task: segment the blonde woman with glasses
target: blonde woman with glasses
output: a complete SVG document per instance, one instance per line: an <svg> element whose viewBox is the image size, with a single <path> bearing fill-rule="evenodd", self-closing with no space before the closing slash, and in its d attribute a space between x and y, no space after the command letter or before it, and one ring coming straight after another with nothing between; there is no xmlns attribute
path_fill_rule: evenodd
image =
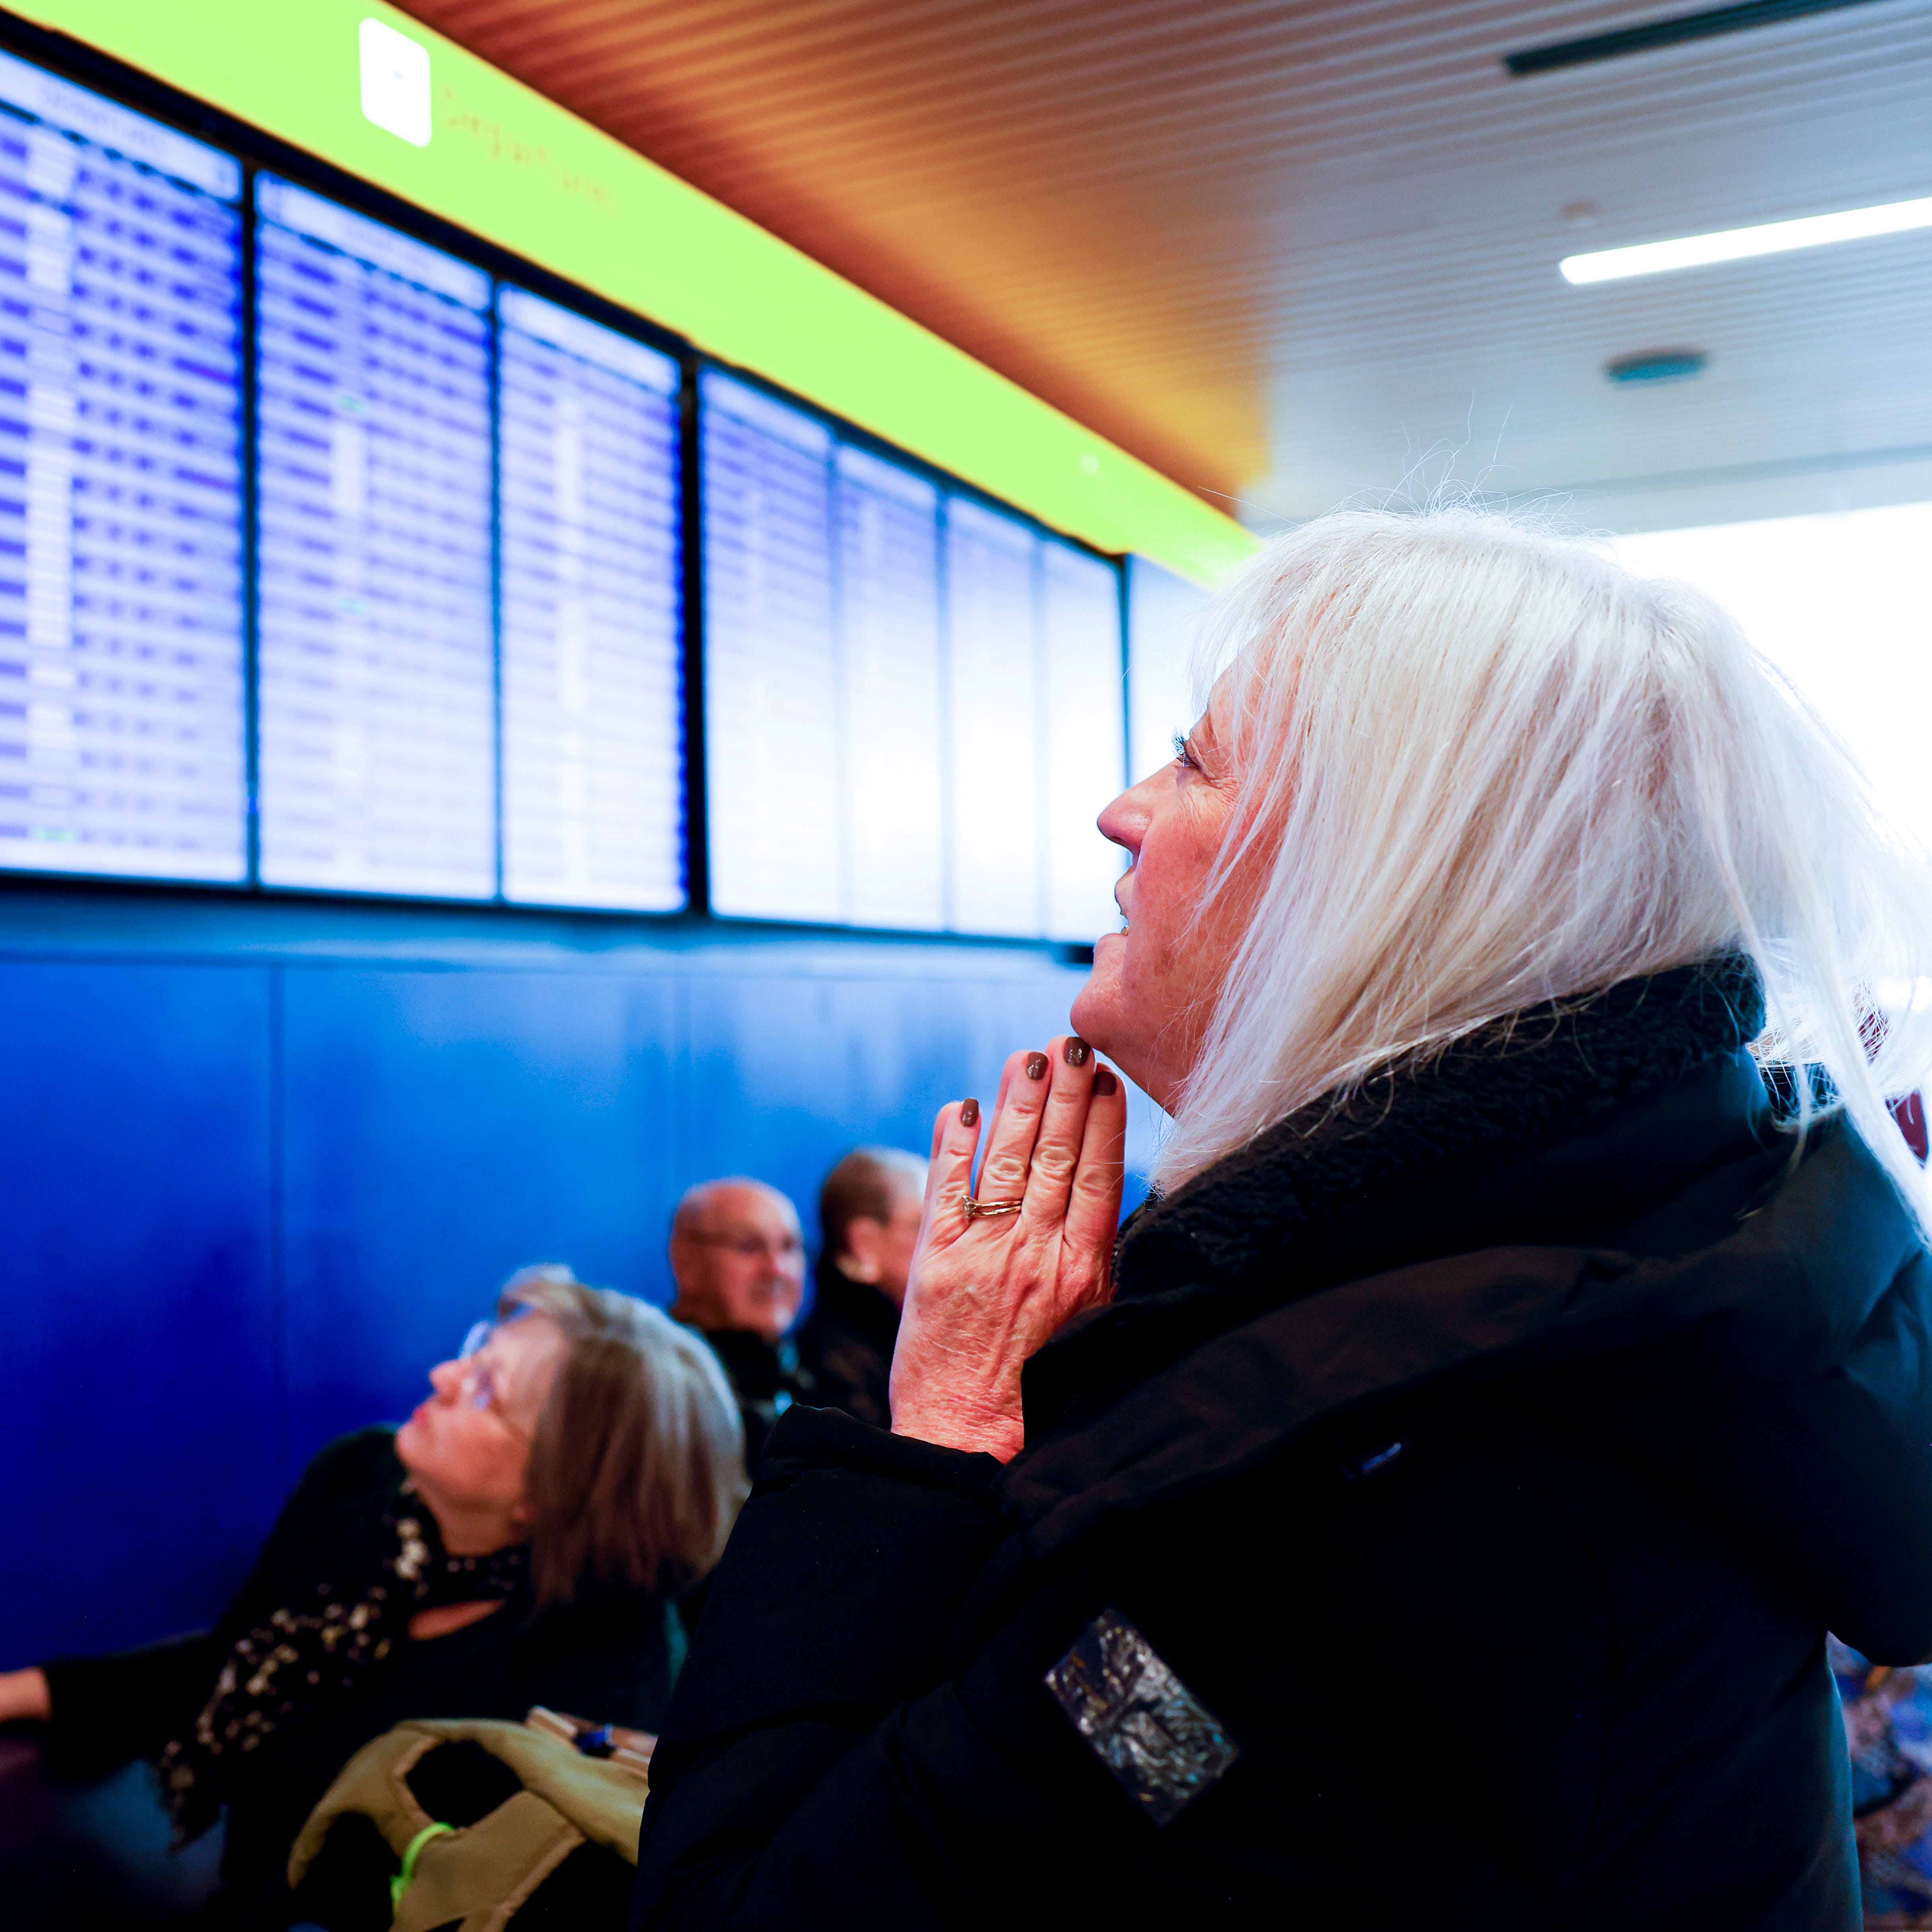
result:
<svg viewBox="0 0 1932 1932"><path fill-rule="evenodd" d="M942 1110L891 1383L891 1432L811 1410L782 1418L725 1558L652 1770L633 1927L780 1932L967 1927L1414 1928L1448 1932L1851 1932L1860 1919L1845 1741L1826 1653L1828 1629L1877 1665L1932 1654L1932 1286L1923 1183L1886 1108L1927 1069L1932 895L1923 858L1882 826L1846 757L1708 599L1505 520L1453 511L1328 518L1271 544L1220 602L1202 716L1176 756L1100 815L1130 862L1068 1036L1010 1060L986 1118L973 1100ZM1097 1047L1171 1117L1149 1200L1115 1240L1126 1096Z"/></svg>
<svg viewBox="0 0 1932 1932"><path fill-rule="evenodd" d="M242 1588L214 1630L113 1657L62 1659L0 1677L0 1715L48 1721L50 1766L59 1776L97 1775L136 1756L154 1757L178 1840L195 1839L226 1811L221 1891L207 1914L210 1925L272 1923L290 1847L310 1809L359 1747L406 1718L523 1716L536 1703L654 1733L662 1721L686 1644L674 1598L714 1564L744 1491L736 1407L703 1343L640 1300L578 1283L566 1268L546 1264L512 1278L492 1322L477 1324L458 1355L430 1370L431 1394L398 1429L370 1428L333 1442L315 1459L286 1506Z"/></svg>

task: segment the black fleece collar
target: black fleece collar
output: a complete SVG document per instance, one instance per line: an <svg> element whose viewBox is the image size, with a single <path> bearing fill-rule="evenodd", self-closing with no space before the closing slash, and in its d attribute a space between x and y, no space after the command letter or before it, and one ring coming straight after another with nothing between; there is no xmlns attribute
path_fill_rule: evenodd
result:
<svg viewBox="0 0 1932 1932"><path fill-rule="evenodd" d="M1621 983L1593 998L1534 1009L1469 1036L1427 1060L1391 1071L1344 1105L1321 1102L1291 1118L1130 1220L1120 1244L1114 1303L1076 1319L1028 1364L1023 1388L1030 1436L1090 1415L1188 1351L1288 1302L1376 1272L1509 1243L1606 1241L1710 1167L1772 1145L1769 1100L1745 1043L1762 1028L1762 992L1748 960L1727 958Z"/></svg>
<svg viewBox="0 0 1932 1932"><path fill-rule="evenodd" d="M1111 1518L1196 1494L1254 1468L1327 1424L1406 1396L1514 1378L1516 1396L1580 1430L1620 1460L1699 1492L1802 1568L1832 1628L1912 1631L1900 1654L1923 1654L1932 1574L1932 1377L1922 1346L1928 1272L1922 1238L1882 1167L1840 1118L1815 1129L1796 1169L1776 1150L1728 1160L1693 1183L1622 1246L1515 1244L1444 1255L1292 1299L1146 1369L1130 1389L1036 1438L1001 1474L998 1487L1040 1556L1066 1550ZM1885 1576L1894 1544L1920 1567L1906 1602ZM1853 1506L1868 1519L1857 1535L1844 1533ZM1888 1519L1925 1526L1892 1538ZM1378 1418L1384 1441L1407 1426Z"/></svg>
<svg viewBox="0 0 1932 1932"><path fill-rule="evenodd" d="M1772 1562L1807 1612L1870 1654L1924 1655L1932 1605L1932 1268L1918 1224L1878 1159L1840 1117L1815 1126L1802 1149L1770 1127L1771 1103L1746 1043L1761 1023L1757 983L1744 962L1728 959L1623 985L1576 1009L1526 1016L1384 1082L1366 1102L1284 1125L1142 1216L1129 1238L1135 1294L1072 1324L1027 1366L1028 1447L998 1478L998 1490L1036 1557L1054 1558L1110 1523L1226 1483L1324 1431L1335 1453L1304 1466L1340 1480L1358 1450L1396 1449L1412 1469L1428 1455L1432 1403L1487 1390L1659 1483L1696 1497Z"/></svg>
<svg viewBox="0 0 1932 1932"><path fill-rule="evenodd" d="M1844 1494L1865 1486L1932 1532L1932 1452L1922 1304L1928 1271L1920 1232L1879 1162L1840 1118L1816 1126L1796 1166L1745 1043L1761 1024L1757 982L1744 962L1727 959L1621 985L1580 1007L1524 1016L1382 1082L1364 1101L1286 1124L1142 1216L1128 1238L1133 1294L1072 1324L1027 1366L1028 1448L1002 1473L1000 1490L1040 1556L1066 1550L1117 1515L1174 1501L1250 1469L1322 1429L1406 1430L1391 1402L1501 1381L1620 1458L1694 1490L1802 1570L1835 1628L1916 1633L1923 1611L1846 1559Z"/></svg>
<svg viewBox="0 0 1932 1932"><path fill-rule="evenodd" d="M1709 1062L1736 1054L1764 1025L1762 988L1748 957L1730 956L1617 984L1592 998L1533 1007L1463 1036L1431 1058L1379 1074L1344 1102L1318 1099L1132 1218L1124 1234L1118 1258L1116 1296L1124 1300L1172 1289L1177 1274L1226 1280L1292 1247L1369 1196L1402 1195L1418 1183L1470 1161L1580 1134L1612 1111L1676 1086Z"/></svg>

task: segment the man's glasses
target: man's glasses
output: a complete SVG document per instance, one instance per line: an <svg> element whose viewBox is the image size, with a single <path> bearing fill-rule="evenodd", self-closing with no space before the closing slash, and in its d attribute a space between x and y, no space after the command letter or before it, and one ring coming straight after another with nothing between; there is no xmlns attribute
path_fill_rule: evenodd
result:
<svg viewBox="0 0 1932 1932"><path fill-rule="evenodd" d="M775 1242L754 1234L692 1234L683 1237L697 1244L721 1248L748 1262L768 1257L780 1264L802 1258L805 1251L802 1238L791 1234Z"/></svg>

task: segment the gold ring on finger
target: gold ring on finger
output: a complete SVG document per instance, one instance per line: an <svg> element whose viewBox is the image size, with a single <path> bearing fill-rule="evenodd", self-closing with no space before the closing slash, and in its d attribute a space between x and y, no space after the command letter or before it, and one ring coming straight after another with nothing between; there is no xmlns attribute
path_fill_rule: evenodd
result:
<svg viewBox="0 0 1932 1932"><path fill-rule="evenodd" d="M980 1202L968 1193L962 1196L965 1220L969 1222L976 1217L993 1217L1017 1214L1022 1210L1024 1203L1022 1199L996 1202Z"/></svg>

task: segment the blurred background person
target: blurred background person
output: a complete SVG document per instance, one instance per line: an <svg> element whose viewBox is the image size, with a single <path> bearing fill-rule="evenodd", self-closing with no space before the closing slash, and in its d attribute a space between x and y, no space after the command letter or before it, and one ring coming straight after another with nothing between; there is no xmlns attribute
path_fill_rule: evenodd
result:
<svg viewBox="0 0 1932 1932"><path fill-rule="evenodd" d="M319 1454L283 1510L244 1583L215 1628L112 1656L62 1658L0 1676L0 1718L46 1720L53 1776L92 1778L137 1757L155 1758L178 1840L197 1838L227 1814L220 1888L206 1923L245 1924L280 1890L288 1850L309 1812L354 1752L403 1720L430 1717L521 1718L538 1702L655 1733L661 1724L686 1645L673 1598L714 1564L746 1491L740 1442L730 1393L709 1352L648 1304L577 1282L565 1268L549 1265L520 1272L457 1355L430 1371L432 1393L399 1428L371 1427L340 1438Z"/></svg>
<svg viewBox="0 0 1932 1932"><path fill-rule="evenodd" d="M668 1257L677 1291L671 1317L702 1334L729 1378L742 1414L747 1465L753 1466L774 1421L794 1402L812 1398L812 1380L802 1368L796 1344L788 1333L798 1316L804 1292L805 1250L798 1214L789 1197L766 1184L742 1176L698 1183L684 1194L674 1215Z"/></svg>
<svg viewBox="0 0 1932 1932"><path fill-rule="evenodd" d="M814 1383L812 1400L819 1406L841 1408L861 1421L884 1427L890 1423L888 1388L892 1355L921 1216L928 1162L912 1152L885 1147L860 1147L848 1154L829 1172L820 1195L820 1256L815 1270L814 1304L796 1332L800 1359Z"/></svg>

